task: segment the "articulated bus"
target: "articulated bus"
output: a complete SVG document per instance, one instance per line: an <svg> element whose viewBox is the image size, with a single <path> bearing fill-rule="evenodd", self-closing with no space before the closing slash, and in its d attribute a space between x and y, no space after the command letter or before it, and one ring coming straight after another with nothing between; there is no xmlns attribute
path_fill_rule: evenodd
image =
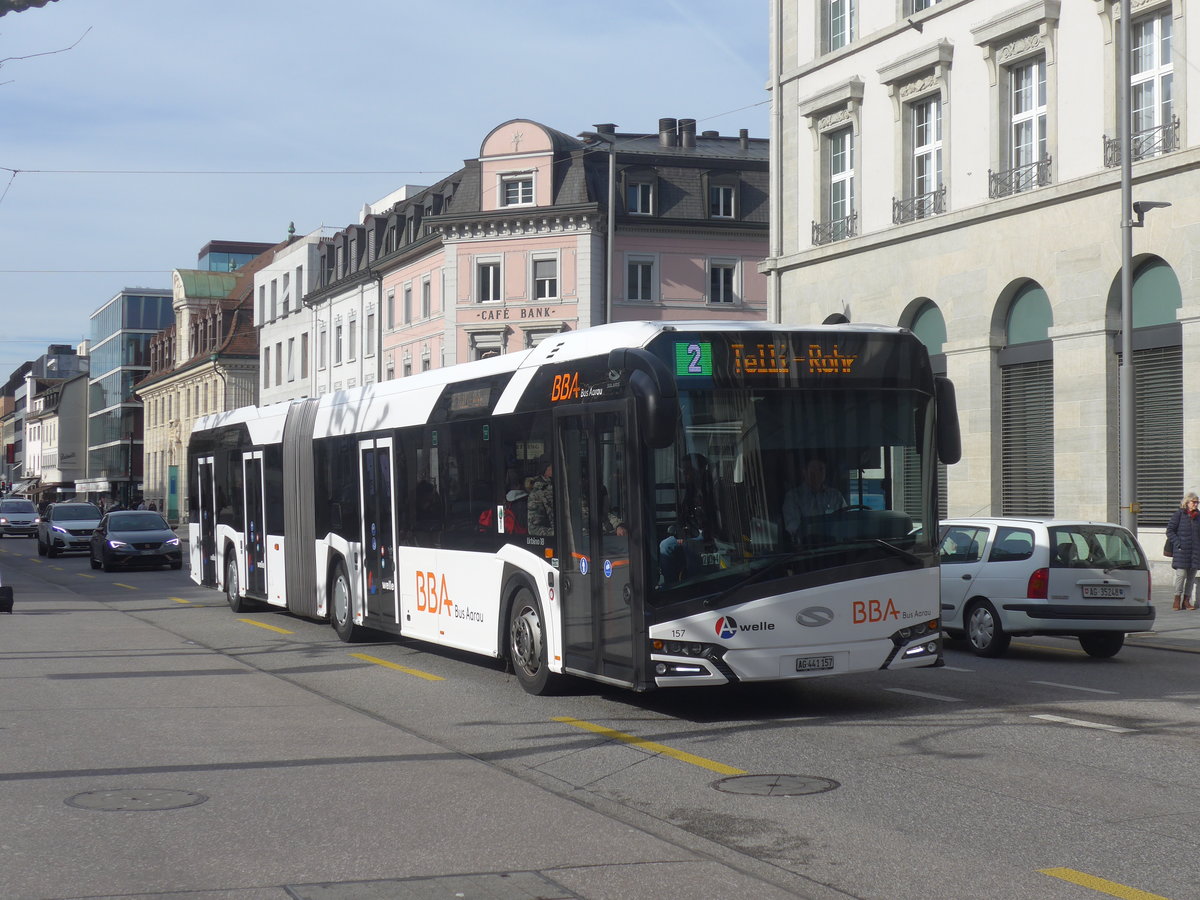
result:
<svg viewBox="0 0 1200 900"><path fill-rule="evenodd" d="M189 532L192 579L224 592L235 612L264 604L330 623L346 642L381 632L505 659L526 691L543 694L569 674L641 691L664 687L770 681L941 664L936 512L938 465L958 460L959 434L952 384L932 373L926 349L908 330L881 326L788 326L723 322L630 322L562 333L528 350L303 400L210 415L197 422L189 443Z"/></svg>

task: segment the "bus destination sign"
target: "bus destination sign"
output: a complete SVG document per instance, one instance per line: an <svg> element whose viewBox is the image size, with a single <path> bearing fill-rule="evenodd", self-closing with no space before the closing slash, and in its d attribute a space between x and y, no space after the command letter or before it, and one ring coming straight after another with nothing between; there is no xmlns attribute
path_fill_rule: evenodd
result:
<svg viewBox="0 0 1200 900"><path fill-rule="evenodd" d="M727 371L736 376L804 374L825 375L851 375L858 355L844 354L836 343L829 346L817 343L809 343L802 354L796 354L785 343L728 343ZM692 341L675 343L675 373L677 377L696 376L712 376L714 372L713 343L704 341Z"/></svg>

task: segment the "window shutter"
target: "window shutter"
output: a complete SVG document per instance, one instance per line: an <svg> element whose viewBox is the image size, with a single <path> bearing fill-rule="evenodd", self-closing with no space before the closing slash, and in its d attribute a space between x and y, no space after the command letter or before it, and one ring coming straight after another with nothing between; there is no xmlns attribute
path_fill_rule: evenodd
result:
<svg viewBox="0 0 1200 900"><path fill-rule="evenodd" d="M1135 498L1141 508L1137 521L1140 526L1165 527L1183 492L1182 348L1178 345L1133 351L1136 433Z"/></svg>
<svg viewBox="0 0 1200 900"><path fill-rule="evenodd" d="M1053 360L1043 360L1002 367L1002 436L1001 459L1002 488L1001 493L1002 515L1054 516Z"/></svg>

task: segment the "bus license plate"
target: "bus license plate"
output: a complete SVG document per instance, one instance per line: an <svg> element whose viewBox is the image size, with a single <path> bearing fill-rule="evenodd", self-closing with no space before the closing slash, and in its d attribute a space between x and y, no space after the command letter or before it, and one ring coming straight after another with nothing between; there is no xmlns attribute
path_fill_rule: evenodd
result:
<svg viewBox="0 0 1200 900"><path fill-rule="evenodd" d="M802 672L830 670L835 669L835 659L833 655L825 655L821 656L801 657L796 659L796 672Z"/></svg>
<svg viewBox="0 0 1200 900"><path fill-rule="evenodd" d="M1125 590L1123 586L1111 585L1082 585L1082 595L1084 598L1103 599L1124 599L1125 595Z"/></svg>

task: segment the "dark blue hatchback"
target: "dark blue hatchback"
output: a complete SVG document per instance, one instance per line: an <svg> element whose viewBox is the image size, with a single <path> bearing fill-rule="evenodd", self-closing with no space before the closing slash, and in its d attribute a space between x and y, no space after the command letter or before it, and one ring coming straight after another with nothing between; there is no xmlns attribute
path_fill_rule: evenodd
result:
<svg viewBox="0 0 1200 900"><path fill-rule="evenodd" d="M182 568L182 552L180 540L159 512L146 510L123 510L109 513L103 517L90 539L90 562L93 569L103 568L105 572L120 568L169 565L173 570Z"/></svg>

